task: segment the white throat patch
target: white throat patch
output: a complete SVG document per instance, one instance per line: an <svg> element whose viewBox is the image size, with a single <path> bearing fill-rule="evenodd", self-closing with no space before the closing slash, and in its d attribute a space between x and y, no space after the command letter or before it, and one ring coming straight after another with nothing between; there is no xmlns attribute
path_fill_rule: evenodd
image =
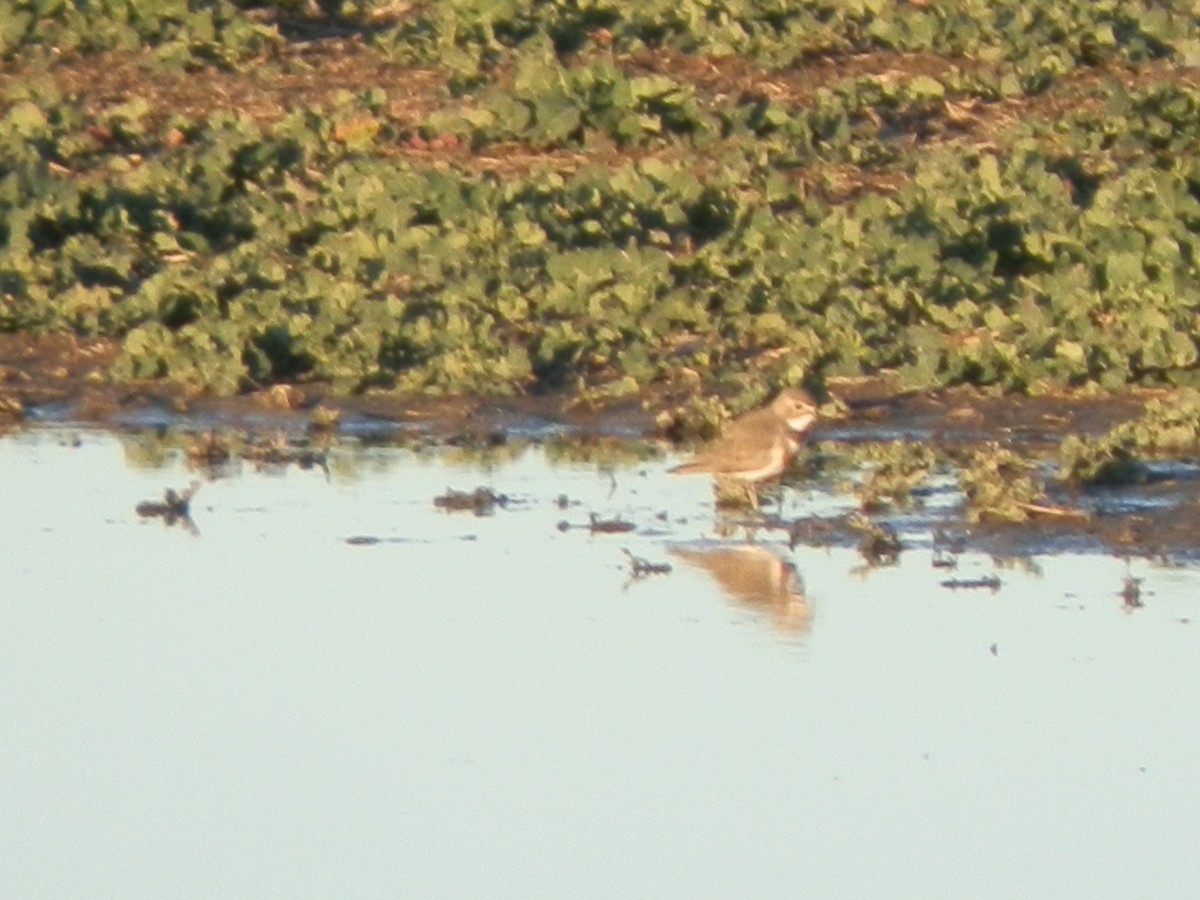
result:
<svg viewBox="0 0 1200 900"><path fill-rule="evenodd" d="M788 427L792 430L797 432L801 432L806 430L810 427L814 420L814 413L806 413L787 420Z"/></svg>

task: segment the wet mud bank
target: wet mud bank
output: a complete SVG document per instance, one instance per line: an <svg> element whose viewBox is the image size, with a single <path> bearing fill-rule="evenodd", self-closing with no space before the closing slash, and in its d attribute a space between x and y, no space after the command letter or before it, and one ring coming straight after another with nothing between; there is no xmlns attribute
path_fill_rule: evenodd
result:
<svg viewBox="0 0 1200 900"><path fill-rule="evenodd" d="M114 383L106 373L121 349L115 342L71 335L0 334L0 413L5 424L78 423L102 428L153 427L250 429L261 426L299 432L328 416L352 433L420 431L446 440L486 439L490 435L538 437L559 432L635 438L657 437L662 430L660 415L695 399L693 390L648 388L640 397L600 405L563 392L499 397L406 395L382 392L337 397L326 384L276 385L230 397L216 397L161 380ZM1098 396L1064 393L1037 397L995 396L968 388L916 394L903 394L889 377L829 382L825 397L839 406L838 417L819 426L816 437L855 441L907 439L954 443L1009 439L1046 447L1066 433L1096 434L1137 415L1148 399L1164 392L1144 391Z"/></svg>
<svg viewBox="0 0 1200 900"><path fill-rule="evenodd" d="M1126 484L1075 484L1056 475L1054 457L1067 435L1094 441L1133 420L1166 394L1148 391L1110 395L994 396L971 388L905 395L882 378L829 384L822 417L810 438L810 449L785 477L779 495L795 498L789 513L715 510L717 523L785 539L789 544L858 546L871 564L886 564L898 553L943 543L1004 555L1091 551L1195 559L1200 528L1200 468L1185 456L1148 465ZM666 391L600 407L565 394L515 397L408 397L385 394L333 397L321 386L280 386L230 398L190 396L182 388L153 384L112 384L103 373L116 349L99 340L0 336L0 399L4 430L79 426L130 435L151 433L163 454L179 452L202 478L219 479L237 464L327 466L326 454L368 446L403 446L451 450L483 461L512 459L531 445L548 446L552 456L621 470L701 443L696 437L681 443L665 437L662 417L697 398ZM1032 470L1042 493L1037 502L1024 503L1017 521L974 511L963 495L962 474L985 447L1001 448ZM829 501L821 514L804 514L804 497L818 495ZM469 493L475 484L449 486Z"/></svg>

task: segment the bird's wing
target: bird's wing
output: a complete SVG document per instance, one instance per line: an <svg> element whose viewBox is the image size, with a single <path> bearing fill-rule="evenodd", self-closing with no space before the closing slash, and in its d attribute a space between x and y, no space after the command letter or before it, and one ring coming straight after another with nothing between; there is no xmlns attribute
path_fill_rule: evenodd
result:
<svg viewBox="0 0 1200 900"><path fill-rule="evenodd" d="M732 439L752 444L756 438L760 446L770 442L781 427L781 420L768 408L759 408L746 413L734 419L725 427L722 439Z"/></svg>
<svg viewBox="0 0 1200 900"><path fill-rule="evenodd" d="M680 474L696 473L729 474L758 470L771 458L778 441L782 439L789 450L795 450L795 437L769 408L761 408L746 413L727 423L721 436L693 458L675 467L670 471Z"/></svg>
<svg viewBox="0 0 1200 900"><path fill-rule="evenodd" d="M756 451L746 447L736 447L718 454L715 449L702 457L704 464L703 470L716 474L736 474L758 470L771 463L772 458L770 449L764 450L760 449Z"/></svg>
<svg viewBox="0 0 1200 900"><path fill-rule="evenodd" d="M758 416L752 413L733 421L728 425L724 434L710 447L678 468L682 472L738 473L761 468L772 455L780 429L778 423L768 416L766 422L757 421Z"/></svg>

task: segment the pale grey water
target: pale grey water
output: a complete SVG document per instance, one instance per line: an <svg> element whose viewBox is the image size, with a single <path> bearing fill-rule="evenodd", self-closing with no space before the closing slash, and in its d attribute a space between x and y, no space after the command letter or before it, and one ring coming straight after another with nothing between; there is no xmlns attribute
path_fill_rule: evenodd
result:
<svg viewBox="0 0 1200 900"><path fill-rule="evenodd" d="M43 430L0 439L0 892L11 897L1193 897L1200 879L1200 571L1132 561L1146 607L1127 613L1118 595L1128 564L1105 556L1036 557L1028 567L965 554L957 576L1000 575L1001 591L948 591L927 550L906 551L897 567L865 571L854 550L788 549L776 535L716 538L707 483L665 476L666 460L601 473L594 465L548 465L537 447L490 469L400 450L334 451L329 479L321 470L254 471L203 484L192 505L199 536L135 516L134 505L194 478L176 456L159 468L130 468L124 444L112 435ZM435 494L485 483L515 499L490 519L435 510ZM723 591L787 574L776 560L793 562L806 587L755 609ZM595 536L555 525L586 522L589 510L638 523L637 534ZM675 570L631 583L623 548ZM749 560L705 566L694 553L719 544ZM800 491L788 498L792 514L839 501ZM385 539L370 547L345 543L353 535ZM563 511L553 501L563 492L580 504Z"/></svg>

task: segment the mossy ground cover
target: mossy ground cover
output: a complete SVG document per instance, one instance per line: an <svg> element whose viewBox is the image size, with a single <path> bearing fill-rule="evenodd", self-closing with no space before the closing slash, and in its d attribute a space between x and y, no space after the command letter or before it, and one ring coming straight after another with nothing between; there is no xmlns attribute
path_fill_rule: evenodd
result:
<svg viewBox="0 0 1200 900"><path fill-rule="evenodd" d="M432 3L143 3L0 0L0 330L106 340L120 351L106 378L169 381L194 393L235 394L281 382L322 384L339 393L519 393L557 391L596 401L631 399L648 391L721 392L741 408L781 385L890 371L906 389L991 384L1012 391L1197 383L1200 225L1200 30L1190 4L755 0L678 0L641 3L466 0Z"/></svg>

